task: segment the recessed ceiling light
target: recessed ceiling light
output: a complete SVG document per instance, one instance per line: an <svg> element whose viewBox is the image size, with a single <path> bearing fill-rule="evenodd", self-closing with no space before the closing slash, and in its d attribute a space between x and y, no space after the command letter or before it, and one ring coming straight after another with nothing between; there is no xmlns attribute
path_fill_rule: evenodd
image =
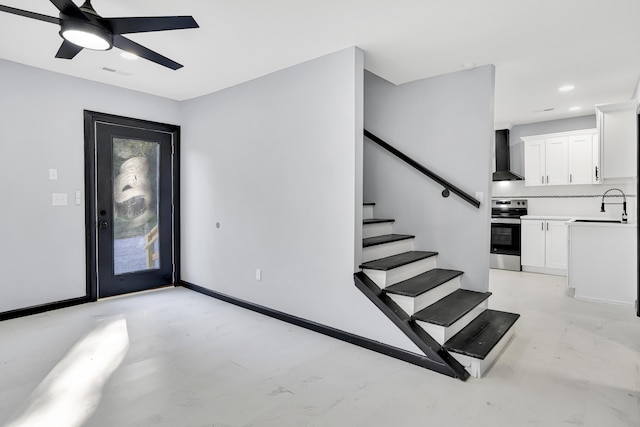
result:
<svg viewBox="0 0 640 427"><path fill-rule="evenodd" d="M467 69L476 67L477 64L472 62L466 62L461 65L462 68Z"/></svg>
<svg viewBox="0 0 640 427"><path fill-rule="evenodd" d="M569 111L573 111L571 112L581 110L581 106L572 106L574 107L571 107L570 106Z"/></svg>
<svg viewBox="0 0 640 427"><path fill-rule="evenodd" d="M132 53L126 51L122 51L120 54L121 57L130 60L134 60L138 59L138 56Z"/></svg>
<svg viewBox="0 0 640 427"><path fill-rule="evenodd" d="M558 90L561 92L567 92L572 90L575 89L575 86L570 84L559 87Z"/></svg>

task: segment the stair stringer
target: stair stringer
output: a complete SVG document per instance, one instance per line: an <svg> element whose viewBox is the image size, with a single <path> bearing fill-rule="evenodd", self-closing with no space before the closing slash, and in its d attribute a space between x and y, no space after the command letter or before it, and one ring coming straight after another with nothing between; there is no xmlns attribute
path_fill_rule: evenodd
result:
<svg viewBox="0 0 640 427"><path fill-rule="evenodd" d="M363 272L357 272L354 275L355 286L362 292L425 354L431 363L426 364L426 368L449 376L466 380L470 375L460 362L459 362L432 337L412 320L410 316L406 313Z"/></svg>

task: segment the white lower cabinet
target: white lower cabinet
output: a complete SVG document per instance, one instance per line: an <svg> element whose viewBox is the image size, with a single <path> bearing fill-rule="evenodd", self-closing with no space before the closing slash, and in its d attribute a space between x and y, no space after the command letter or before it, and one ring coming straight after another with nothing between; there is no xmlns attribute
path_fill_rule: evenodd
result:
<svg viewBox="0 0 640 427"><path fill-rule="evenodd" d="M523 271L527 271L560 275L566 275L567 270L568 252L568 230L566 222L569 218L564 219L523 219L521 222L521 262Z"/></svg>

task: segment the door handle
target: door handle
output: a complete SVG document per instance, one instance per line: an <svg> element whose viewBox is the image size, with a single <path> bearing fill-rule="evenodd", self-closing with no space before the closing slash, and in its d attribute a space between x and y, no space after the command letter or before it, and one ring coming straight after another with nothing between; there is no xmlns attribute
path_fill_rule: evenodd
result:
<svg viewBox="0 0 640 427"><path fill-rule="evenodd" d="M107 221L100 221L99 223L99 227L100 229L104 229L108 228L109 224Z"/></svg>

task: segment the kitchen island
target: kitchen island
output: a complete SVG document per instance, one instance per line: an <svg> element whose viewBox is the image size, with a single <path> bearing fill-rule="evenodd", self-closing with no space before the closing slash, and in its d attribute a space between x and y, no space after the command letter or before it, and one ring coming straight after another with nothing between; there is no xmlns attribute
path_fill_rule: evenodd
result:
<svg viewBox="0 0 640 427"><path fill-rule="evenodd" d="M588 300L629 305L633 305L637 297L637 224L625 224L618 222L606 222L572 219L567 223L569 227L568 240L569 257L568 262L568 286L575 289L574 298Z"/></svg>

